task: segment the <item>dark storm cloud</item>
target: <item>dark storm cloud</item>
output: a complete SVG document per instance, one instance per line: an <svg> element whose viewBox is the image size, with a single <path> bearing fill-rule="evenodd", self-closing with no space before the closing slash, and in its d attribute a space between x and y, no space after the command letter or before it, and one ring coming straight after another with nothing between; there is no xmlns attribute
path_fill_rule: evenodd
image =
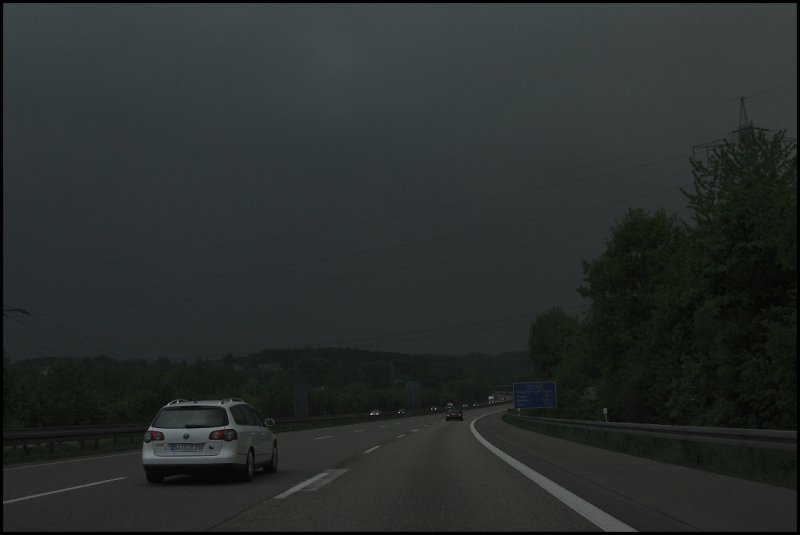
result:
<svg viewBox="0 0 800 535"><path fill-rule="evenodd" d="M679 189L692 183L688 159L693 144L721 137L738 126L738 97L751 95L746 108L757 125L796 133L796 5L257 5L132 5L4 5L4 224L4 307L24 307L37 317L5 319L3 328L17 355L95 353L85 336L114 345L109 354L159 357L243 353L264 348L336 343L410 352L493 352L526 348L527 323L549 307L561 306L576 314L587 307L574 290L581 282L580 259L598 256L612 226L631 206L685 213Z"/></svg>

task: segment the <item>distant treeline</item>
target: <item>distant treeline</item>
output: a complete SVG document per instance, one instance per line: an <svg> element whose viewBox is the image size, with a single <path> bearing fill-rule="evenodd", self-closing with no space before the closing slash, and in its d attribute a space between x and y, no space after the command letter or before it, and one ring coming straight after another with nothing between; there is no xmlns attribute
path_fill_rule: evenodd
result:
<svg viewBox="0 0 800 535"><path fill-rule="evenodd" d="M558 307L540 315L530 325L529 349L539 377L558 381L560 415L600 419L603 406L613 421L754 428L797 429L797 167L796 142L786 140L783 132L774 135L744 130L738 143L725 144L705 161L693 160L694 192L685 192L693 220L691 224L661 211L652 214L633 208L614 228L603 253L595 260L583 263L584 281L578 292L591 300L591 309L583 318L573 317Z"/></svg>
<svg viewBox="0 0 800 535"><path fill-rule="evenodd" d="M343 348L320 348L316 349L267 350L245 357L226 356L216 360L201 360L191 363L160 360L115 360L106 356L78 358L47 357L18 361L4 360L3 378L4 384L3 427L22 427L138 423L149 422L161 406L173 399L217 399L225 397L241 397L255 406L266 416L277 417L293 416L293 384L307 384L310 415L364 413L375 408L387 410L407 407L405 381L419 381L421 406L441 405L447 402L484 402L496 385L532 377L532 363L525 352L490 355L479 354L459 356L418 356Z"/></svg>

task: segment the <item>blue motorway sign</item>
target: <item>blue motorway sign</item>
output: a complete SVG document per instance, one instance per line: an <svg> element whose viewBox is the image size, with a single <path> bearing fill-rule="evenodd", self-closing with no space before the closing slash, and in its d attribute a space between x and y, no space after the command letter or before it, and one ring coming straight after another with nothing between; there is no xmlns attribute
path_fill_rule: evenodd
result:
<svg viewBox="0 0 800 535"><path fill-rule="evenodd" d="M546 382L537 382L513 383L514 405L516 409L529 408L557 408L557 402L556 382L552 381Z"/></svg>

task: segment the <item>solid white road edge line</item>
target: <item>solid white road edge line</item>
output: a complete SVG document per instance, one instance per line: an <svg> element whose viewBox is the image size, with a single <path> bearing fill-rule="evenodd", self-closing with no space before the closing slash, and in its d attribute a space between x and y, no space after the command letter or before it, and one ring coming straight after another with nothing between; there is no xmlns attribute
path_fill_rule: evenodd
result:
<svg viewBox="0 0 800 535"><path fill-rule="evenodd" d="M470 428L473 434L481 444L505 462L592 523L604 531L623 532L635 532L638 531L608 514L515 459L491 444L479 434L475 428L475 422L481 418L496 413L491 413L475 419L470 424Z"/></svg>
<svg viewBox="0 0 800 535"><path fill-rule="evenodd" d="M42 493L25 497L7 500L3 501L3 505L12 503L36 498L49 495L70 491L116 481L128 478L126 477L120 477L111 479L87 484L63 489Z"/></svg>

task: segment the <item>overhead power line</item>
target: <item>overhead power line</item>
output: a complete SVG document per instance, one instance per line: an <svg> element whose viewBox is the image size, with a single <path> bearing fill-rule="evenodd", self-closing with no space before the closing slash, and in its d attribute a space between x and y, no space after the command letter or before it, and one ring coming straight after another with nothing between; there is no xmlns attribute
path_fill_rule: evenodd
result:
<svg viewBox="0 0 800 535"><path fill-rule="evenodd" d="M6 317L11 317L6 313L19 313L27 315L31 315L28 311L21 308L4 308L3 311L3 316Z"/></svg>
<svg viewBox="0 0 800 535"><path fill-rule="evenodd" d="M135 353L118 346L85 334L43 318L39 314L35 315L29 312L26 314L35 320L43 322L57 328L62 329L74 335L79 336L89 341L80 340L46 328L27 321L23 321L16 317L11 317L14 321L25 326L56 336L75 344L101 351L105 353L109 353L109 347L113 350L111 353L121 352L128 355L128 357L141 358Z"/></svg>
<svg viewBox="0 0 800 535"><path fill-rule="evenodd" d="M151 288L193 283L285 269L293 269L304 266L386 252L428 245L500 230L539 222L557 217L608 206L615 204L649 196L662 194L675 189L671 187L638 196L625 198L563 211L534 216L462 232L448 234L408 243L404 243L300 261L286 263L195 278L168 281L114 290L111 294L119 294ZM77 299L86 297L84 293L76 294L67 296L25 300L30 304ZM101 293L94 297L101 297L109 293Z"/></svg>
<svg viewBox="0 0 800 535"><path fill-rule="evenodd" d="M222 293L201 295L121 305L43 313L48 316L126 309L187 302L239 295L255 294L322 284L351 281L373 276L377 276L419 269L458 262L473 260L506 254L516 253L538 247L552 246L587 238L606 235L608 230L604 229L567 239L544 242L484 253L447 259L438 261L351 275L262 288L252 288ZM674 188L654 193L656 194L670 191ZM655 194L651 192L648 196Z"/></svg>
<svg viewBox="0 0 800 535"><path fill-rule="evenodd" d="M57 270L60 271L93 267L100 267L129 262L150 260L217 250L246 245L251 245L288 238L306 237L311 235L338 231L353 228L358 228L374 224L465 207L508 198L515 198L523 194L541 191L554 186L551 184L541 186L529 187L466 201L445 204L430 208L422 209L395 215L379 217L346 224L329 226L325 227L251 239L149 255L125 257L101 262L63 266L56 266L9 272L5 276L16 276ZM626 172L686 159L685 154L657 161L645 163L586 176L558 183L557 186L572 185L593 179L607 176L622 172Z"/></svg>

